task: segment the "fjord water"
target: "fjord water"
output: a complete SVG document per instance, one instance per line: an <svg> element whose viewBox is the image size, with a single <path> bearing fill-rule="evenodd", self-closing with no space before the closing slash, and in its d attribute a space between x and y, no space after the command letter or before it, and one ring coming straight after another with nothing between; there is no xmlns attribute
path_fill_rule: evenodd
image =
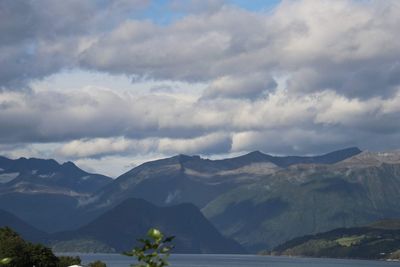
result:
<svg viewBox="0 0 400 267"><path fill-rule="evenodd" d="M178 255L172 255L170 258L171 267L375 267L400 266L399 262L370 261L364 260L325 259L307 258L298 258L250 255L221 255L217 254L209 255L194 255L180 254ZM100 260L106 263L108 267L127 267L134 263L134 259L129 257L124 256L117 254L80 254L83 264L86 264L96 260Z"/></svg>

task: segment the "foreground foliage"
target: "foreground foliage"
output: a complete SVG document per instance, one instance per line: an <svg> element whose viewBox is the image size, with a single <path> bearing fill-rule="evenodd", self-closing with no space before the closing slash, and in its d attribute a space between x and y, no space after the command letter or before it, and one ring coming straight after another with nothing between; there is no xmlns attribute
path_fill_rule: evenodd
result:
<svg viewBox="0 0 400 267"><path fill-rule="evenodd" d="M58 258L54 255L50 249L40 244L33 244L25 241L15 232L10 228L6 227L4 228L0 228L0 258L5 258L9 260L3 260L3 265L8 266L33 266L40 267L44 266L49 267L58 267Z"/></svg>
<svg viewBox="0 0 400 267"><path fill-rule="evenodd" d="M123 253L128 256L132 256L137 258L138 263L131 266L135 267L162 267L170 265L167 260L170 254L170 250L174 247L172 245L168 245L174 238L174 236L164 238L164 234L157 229L152 228L148 231L147 235L149 239L138 239L144 246L135 248L130 252Z"/></svg>
<svg viewBox="0 0 400 267"><path fill-rule="evenodd" d="M90 263L89 262L88 267L107 267L107 266L104 262L100 261L96 261L94 262Z"/></svg>
<svg viewBox="0 0 400 267"><path fill-rule="evenodd" d="M67 267L73 265L79 265L81 264L81 260L79 256L74 256L76 257L70 256L62 256L58 257L59 261L58 263L58 267Z"/></svg>
<svg viewBox="0 0 400 267"><path fill-rule="evenodd" d="M58 257L54 255L50 248L40 244L34 244L27 242L9 227L0 228L0 265L12 267L25 267L29 266L42 267L65 267L76 264L82 263L79 257L62 256Z"/></svg>

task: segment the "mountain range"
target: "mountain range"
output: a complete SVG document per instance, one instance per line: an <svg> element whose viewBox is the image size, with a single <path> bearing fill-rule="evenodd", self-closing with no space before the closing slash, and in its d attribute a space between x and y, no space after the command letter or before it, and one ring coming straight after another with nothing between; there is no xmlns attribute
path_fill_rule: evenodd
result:
<svg viewBox="0 0 400 267"><path fill-rule="evenodd" d="M257 151L238 157L220 160L204 159L198 156L179 155L169 158L148 162L136 167L113 180L105 176L86 173L71 163L60 164L51 160L25 159L11 160L0 157L0 208L14 214L38 229L48 233L63 232L76 239L80 236L87 236L89 229L96 229L100 232L105 231L100 225L113 227L114 220L107 220L121 205L128 211L119 213L118 220L131 220L132 224L140 224L137 217L129 219L129 211L134 208L126 204L141 199L154 206L151 210L170 208L189 202L198 210L226 237L234 240L251 253L273 248L293 238L339 228L364 225L385 218L400 218L400 151L382 153L362 151L357 148L348 148L319 156L299 156L277 157ZM107 239L91 233L89 237L116 249L123 249ZM204 252L216 251L210 248L194 249L197 245L193 244L189 251ZM152 217L148 214L152 219L148 223L159 220L172 223L166 219ZM145 212L135 210L139 217ZM186 218L176 213L177 218Z"/></svg>
<svg viewBox="0 0 400 267"><path fill-rule="evenodd" d="M239 187L220 196L209 203L201 211L226 235L232 237L251 251L257 251L263 248L271 248L294 237L326 231L340 227L349 227L363 225L375 221L387 218L400 218L400 161L396 163L388 162L386 156L378 156L379 160L371 164L365 162L377 157L376 153L362 153L334 164L308 164L294 165L269 175L259 182Z"/></svg>
<svg viewBox="0 0 400 267"><path fill-rule="evenodd" d="M304 164L332 164L362 152L357 148L349 148L343 150L330 153L321 156L305 157L276 157L264 154L258 151L234 158L219 160L204 159L198 156L192 156L180 155L170 158L145 163L120 176L111 184L102 188L94 197L96 205L104 206L113 204L132 196L139 197L160 205L167 205L188 202L193 203L201 209L212 200L224 193L245 184L252 184L260 182L270 175L293 165Z"/></svg>
<svg viewBox="0 0 400 267"><path fill-rule="evenodd" d="M82 170L71 162L60 164L51 159L46 160L33 158L28 159L24 158L13 160L4 157L0 157L0 209L13 213L23 220L40 229L49 232L59 231L69 227L74 227L76 223L70 220L75 214L80 202L91 195L102 187L113 181L111 178L103 175L89 173Z"/></svg>

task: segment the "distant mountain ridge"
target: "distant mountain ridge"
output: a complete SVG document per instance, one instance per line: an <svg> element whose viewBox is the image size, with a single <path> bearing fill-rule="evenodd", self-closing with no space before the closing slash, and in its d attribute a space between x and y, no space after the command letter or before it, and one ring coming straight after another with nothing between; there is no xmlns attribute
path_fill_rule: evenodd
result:
<svg viewBox="0 0 400 267"><path fill-rule="evenodd" d="M68 195L68 191L73 191L79 193L93 193L113 180L111 178L103 175L87 173L79 168L72 162L67 162L60 164L52 159L21 158L13 160L2 157L0 159L0 176L1 190L16 191L29 190L35 193L44 192L46 189L50 191L56 188L60 192L64 190Z"/></svg>
<svg viewBox="0 0 400 267"><path fill-rule="evenodd" d="M181 155L145 163L130 170L104 186L94 193L80 192L76 195L70 195L18 192L0 195L0 207L9 211L5 206L11 206L16 215L42 230L53 232L62 230L79 229L131 198L143 199L157 206L164 207L174 206L184 203L191 203L200 208L202 212L217 228L224 236L234 239L251 252L269 249L295 237L326 231L340 227L350 227L364 225L387 217L400 218L400 152L365 152L353 147L317 156L298 156L276 157L256 151L235 158L216 160L204 159L198 156ZM46 218L33 212L36 208L42 212ZM0 164L7 165L7 159L0 158ZM34 174L28 180L39 181ZM67 218L74 218L73 222Z"/></svg>
<svg viewBox="0 0 400 267"><path fill-rule="evenodd" d="M71 162L60 164L51 159L21 158L13 160L4 157L0 157L0 208L16 215L39 229L50 232L61 230L66 227L72 227L74 223L69 220L70 217L75 215L81 200L89 196L113 180L107 176L85 172Z"/></svg>
<svg viewBox="0 0 400 267"><path fill-rule="evenodd" d="M362 152L359 148L355 147L351 147L321 155L313 156L273 156L257 151L252 152L245 155L234 158L220 160L215 162L223 162L228 163L232 165L232 167L237 167L245 165L252 163L261 162L270 162L280 167L285 168L297 164L333 164L351 157L356 155Z"/></svg>
<svg viewBox="0 0 400 267"><path fill-rule="evenodd" d="M177 204L187 202L191 202L201 208L217 196L239 185L260 180L264 175L276 172L283 168L298 164L333 164L361 153L358 148L353 147L318 156L292 156L282 157L272 156L256 151L238 157L219 160L204 159L198 156L181 155L145 163L131 170L120 176L111 184L101 189L96 197L98 203L112 205L131 197L137 197L145 199L159 205Z"/></svg>

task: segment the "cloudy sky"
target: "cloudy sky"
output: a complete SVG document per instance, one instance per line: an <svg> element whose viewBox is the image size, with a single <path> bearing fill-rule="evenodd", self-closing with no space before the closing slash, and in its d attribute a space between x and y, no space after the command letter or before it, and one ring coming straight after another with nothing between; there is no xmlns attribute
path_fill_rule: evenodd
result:
<svg viewBox="0 0 400 267"><path fill-rule="evenodd" d="M0 154L13 158L22 156L29 157L54 158L60 161L72 160L85 169L115 176L144 161L179 154L199 154L205 157L216 158L231 156L257 150L272 154L316 154L351 146L372 150L400 149L400 0L296 0L292 1L200 0L61 0L1 0L0 5Z"/></svg>

